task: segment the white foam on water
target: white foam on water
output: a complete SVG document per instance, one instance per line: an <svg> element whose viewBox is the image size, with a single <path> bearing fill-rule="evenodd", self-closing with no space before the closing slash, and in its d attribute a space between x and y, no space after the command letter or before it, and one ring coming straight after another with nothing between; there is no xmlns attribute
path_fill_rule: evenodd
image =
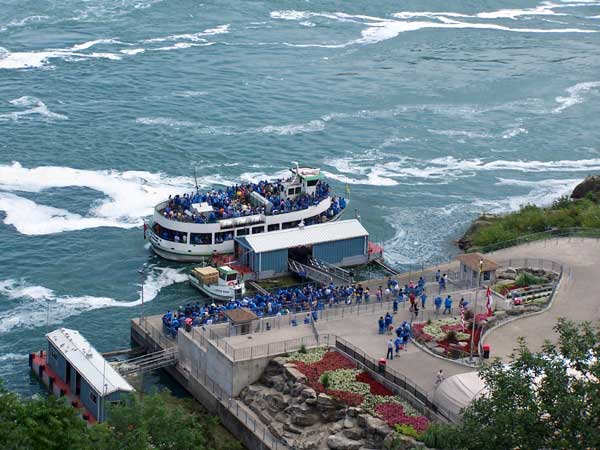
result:
<svg viewBox="0 0 600 450"><path fill-rule="evenodd" d="M13 27L22 27L27 25L31 23L36 23L43 22L51 17L44 15L34 15L32 16L28 16L22 19L12 19L7 25L6 23L6 28Z"/></svg>
<svg viewBox="0 0 600 450"><path fill-rule="evenodd" d="M325 161L327 165L336 168L336 172L325 172L327 176L336 180L353 184L391 186L405 182L427 184L446 184L455 179L476 176L479 172L496 171L509 171L525 173L556 172L589 172L600 170L600 159L565 160L551 161L496 160L487 162L479 158L471 159L460 159L450 156L424 160L416 158L402 157L398 158L393 155L372 155L368 157L353 156ZM397 160L389 161L393 156Z"/></svg>
<svg viewBox="0 0 600 450"><path fill-rule="evenodd" d="M43 101L33 96L23 96L12 100L9 103L17 107L24 107L24 110L0 114L0 121L4 121L8 120L17 121L24 118L39 116L48 121L57 120L68 120L68 116L50 111Z"/></svg>
<svg viewBox="0 0 600 450"><path fill-rule="evenodd" d="M470 138L474 139L478 138L481 139L494 138L493 134L472 131L460 130L442 130L428 129L427 131L433 134L446 136L453 137L457 137L457 136Z"/></svg>
<svg viewBox="0 0 600 450"><path fill-rule="evenodd" d="M306 123L278 125L270 125L254 128L238 128L230 126L216 126L206 125L202 123L166 117L141 117L136 119L136 123L144 125L159 126L163 126L173 128L193 128L195 132L210 135L221 135L230 136L252 134L273 134L285 136L322 131L325 127L324 121L320 120L313 120Z"/></svg>
<svg viewBox="0 0 600 450"><path fill-rule="evenodd" d="M566 109L583 102L586 100L585 94L589 92L596 90L600 88L600 81L594 81L590 82L586 82L578 83L564 90L570 95L566 96L558 96L555 100L560 105L552 110L553 113L560 113Z"/></svg>
<svg viewBox="0 0 600 450"><path fill-rule="evenodd" d="M132 49L124 49L120 51L122 53L128 55L134 55L139 54L145 52L145 49L143 48L136 48Z"/></svg>
<svg viewBox="0 0 600 450"><path fill-rule="evenodd" d="M304 124L292 124L279 126L275 126L271 125L263 127L256 129L257 132L262 133L268 134L291 135L321 131L325 128L325 123L320 120L313 120L309 122Z"/></svg>
<svg viewBox="0 0 600 450"><path fill-rule="evenodd" d="M143 43L170 42L184 40L184 41L199 42L208 42L203 36L209 36L228 33L230 25L228 24L224 24L211 29L207 29L203 31L195 33L187 33L147 39L140 41Z"/></svg>
<svg viewBox="0 0 600 450"><path fill-rule="evenodd" d="M155 205L172 194L192 190L193 183L191 179L181 177L167 178L160 174L137 171L120 172L116 171L98 171L75 169L67 167L49 167L24 168L18 162L11 165L0 165L0 209L6 213L5 223L13 226L22 234L39 235L107 226L111 227L128 228L141 226L142 218L151 214ZM107 198L91 205L89 215L85 217L61 209L39 204L34 201L16 195L10 191L39 192L50 188L83 187L103 193ZM204 178L199 181L208 182L216 180Z"/></svg>
<svg viewBox="0 0 600 450"><path fill-rule="evenodd" d="M87 311L111 307L117 307L128 308L140 305L142 301L141 289L138 295L138 299L130 301L121 301L108 297L59 295L53 290L42 286L30 285L22 281L10 279L0 282L0 294L6 297L10 301L19 301L18 305L11 309L3 311L2 318L0 318L0 334L7 333L15 329L45 326L47 313L49 309L50 323L56 324L71 316L80 314ZM143 293L144 303L154 300L162 288L188 280L182 269L152 267L145 280Z"/></svg>
<svg viewBox="0 0 600 450"><path fill-rule="evenodd" d="M299 24L305 27L314 27L317 25L313 22L307 21L303 21L299 22Z"/></svg>
<svg viewBox="0 0 600 450"><path fill-rule="evenodd" d="M311 18L323 18L346 22L358 23L367 27L361 31L361 38L344 43L318 44L297 44L285 42L281 44L293 47L311 47L340 48L357 44L372 44L394 38L402 33L431 28L438 29L461 29L465 28L494 30L510 32L527 33L595 33L599 30L576 28L547 28L511 27L495 23L490 23L489 19L511 19L516 22L520 17L553 16L565 16L570 14L555 12L556 8L581 6L577 3L571 3L564 5L548 2L544 2L536 7L523 9L504 9L495 11L478 13L473 15L451 12L399 12L392 15L393 18L384 18L360 15L353 15L340 12L330 13L288 10L271 12L271 18L292 21L305 21ZM598 3L583 3L584 7ZM484 19L476 22L471 19ZM470 19L467 21L456 19Z"/></svg>
<svg viewBox="0 0 600 450"><path fill-rule="evenodd" d="M502 135L503 140L504 139L510 139L521 134L527 134L528 132L527 128L521 127L515 127L505 131Z"/></svg>
<svg viewBox="0 0 600 450"><path fill-rule="evenodd" d="M23 360L27 360L29 355L25 354L8 353L6 354L0 355L0 362L18 361Z"/></svg>
<svg viewBox="0 0 600 450"><path fill-rule="evenodd" d="M85 53L81 53L81 51L89 49L94 46L100 44L120 44L122 43L114 39L97 39L72 46L72 47L64 49L51 49L39 51L23 52L12 52L0 47L0 69L16 69L37 68L47 66L50 60L55 58L66 59L73 58L78 60L82 60L100 58L115 60L122 59L119 55L107 52Z"/></svg>
<svg viewBox="0 0 600 450"><path fill-rule="evenodd" d="M530 189L528 193L519 195L504 197L497 199L475 199L472 204L487 212L498 213L504 213L518 210L521 206L529 204L534 204L538 206L548 206L559 197L570 194L576 185L581 182L581 179L549 179L538 181L534 181L510 179L499 178L496 186L516 186L525 187Z"/></svg>

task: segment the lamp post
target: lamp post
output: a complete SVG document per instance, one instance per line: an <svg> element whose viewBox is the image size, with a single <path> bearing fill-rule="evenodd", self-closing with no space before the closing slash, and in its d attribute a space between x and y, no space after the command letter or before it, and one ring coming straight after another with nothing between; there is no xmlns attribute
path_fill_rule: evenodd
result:
<svg viewBox="0 0 600 450"><path fill-rule="evenodd" d="M472 329L471 337L470 350L470 355L469 362L473 362L474 342L474 338L476 322L477 307L477 303L478 295L480 289L481 283L481 277L483 266L483 260L484 259L480 258L478 268L478 275L476 292L474 304L474 309Z"/></svg>

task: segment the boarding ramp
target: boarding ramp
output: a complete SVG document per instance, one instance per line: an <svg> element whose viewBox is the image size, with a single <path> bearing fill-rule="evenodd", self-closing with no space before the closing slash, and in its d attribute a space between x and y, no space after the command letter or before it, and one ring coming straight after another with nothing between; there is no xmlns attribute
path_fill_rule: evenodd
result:
<svg viewBox="0 0 600 450"><path fill-rule="evenodd" d="M401 272L395 269L388 264L382 259L384 258L379 258L371 261L383 268L385 271L394 276L400 274Z"/></svg>
<svg viewBox="0 0 600 450"><path fill-rule="evenodd" d="M350 284L353 282L351 272L335 265L318 259L312 256L308 256L308 264L313 267L323 272L327 273L340 280L344 282L336 284Z"/></svg>
<svg viewBox="0 0 600 450"><path fill-rule="evenodd" d="M304 264L292 259L289 259L288 264L289 270L299 275L299 276L308 278L318 283L325 285L332 283L339 285L348 284L351 282L345 277L341 277L332 272L321 269L308 264Z"/></svg>
<svg viewBox="0 0 600 450"><path fill-rule="evenodd" d="M269 292L257 283L253 281L246 281L245 283L257 292L262 295L267 295L270 293Z"/></svg>
<svg viewBox="0 0 600 450"><path fill-rule="evenodd" d="M176 347L171 347L166 349L113 364L113 368L117 370L121 375L126 376L138 373L162 368L177 364L178 360L178 352Z"/></svg>

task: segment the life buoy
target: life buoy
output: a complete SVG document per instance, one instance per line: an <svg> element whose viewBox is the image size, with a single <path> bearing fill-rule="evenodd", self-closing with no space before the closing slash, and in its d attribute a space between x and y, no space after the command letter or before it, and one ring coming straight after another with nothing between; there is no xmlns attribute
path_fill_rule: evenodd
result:
<svg viewBox="0 0 600 450"><path fill-rule="evenodd" d="M235 286L236 282L234 281L228 281L227 284L229 286Z"/></svg>

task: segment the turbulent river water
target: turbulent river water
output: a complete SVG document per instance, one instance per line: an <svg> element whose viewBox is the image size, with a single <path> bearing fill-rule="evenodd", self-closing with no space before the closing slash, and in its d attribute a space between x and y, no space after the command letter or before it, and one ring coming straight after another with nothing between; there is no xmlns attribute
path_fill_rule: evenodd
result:
<svg viewBox="0 0 600 450"><path fill-rule="evenodd" d="M451 242L480 211L508 211L528 202L546 203L570 190L585 174L600 171L600 0L546 1L336 1L34 0L2 0L0 10L0 376L9 388L28 394L40 389L27 375L27 353L42 347L47 326L77 328L102 351L125 347L129 341L129 319L140 315L142 276L147 313L159 313L197 295L185 282L185 267L152 256L142 236L142 219L151 214L153 205L170 194L191 189L195 167L202 187L281 176L293 161L322 168L339 194L350 184L352 211L357 208L374 241L383 242L388 260L397 265L421 264L443 259L455 251ZM146 263L145 276L137 272Z"/></svg>

